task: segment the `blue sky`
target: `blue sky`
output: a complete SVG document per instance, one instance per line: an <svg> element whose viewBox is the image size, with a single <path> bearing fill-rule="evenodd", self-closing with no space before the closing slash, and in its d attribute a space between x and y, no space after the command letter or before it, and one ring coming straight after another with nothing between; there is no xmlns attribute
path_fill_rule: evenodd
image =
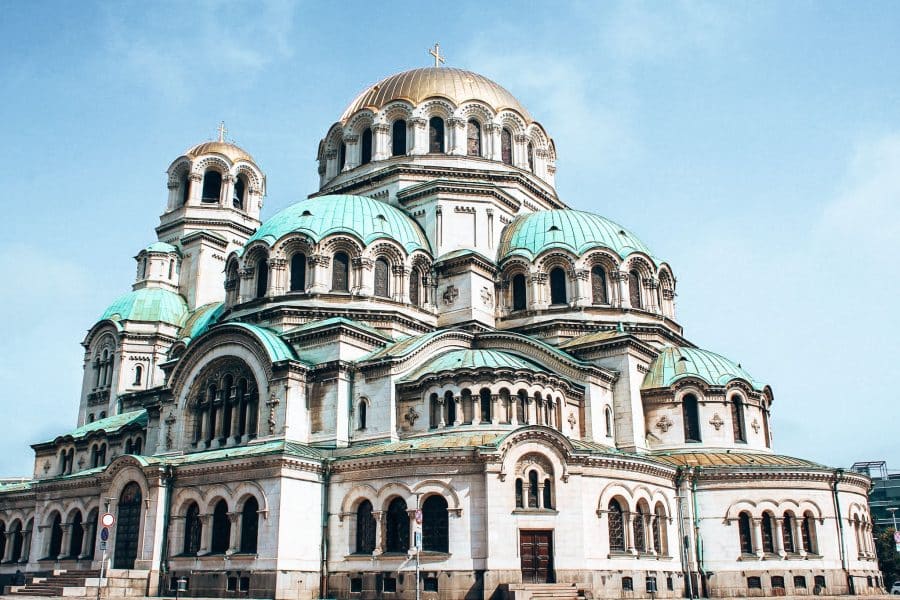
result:
<svg viewBox="0 0 900 600"><path fill-rule="evenodd" d="M112 299L131 288L136 251L154 239L153 229L166 203L165 167L188 146L213 136L220 119L268 174L264 218L316 190L316 143L358 91L391 73L430 64L426 48L440 40L450 66L478 71L506 86L550 132L558 146L558 191L570 206L600 213L630 228L672 265L678 280L678 317L691 341L734 359L774 388L774 443L777 451L836 465L881 458L900 469L897 417L900 321L894 306L900 293L897 253L900 234L900 10L895 3L772 2L472 3L396 5L382 11L370 3L114 2L7 2L0 26L0 155L5 223L0 255L0 309L6 320L0 343L3 431L0 441L0 475L28 474L33 460L29 445L73 428L80 391L83 335Z"/></svg>

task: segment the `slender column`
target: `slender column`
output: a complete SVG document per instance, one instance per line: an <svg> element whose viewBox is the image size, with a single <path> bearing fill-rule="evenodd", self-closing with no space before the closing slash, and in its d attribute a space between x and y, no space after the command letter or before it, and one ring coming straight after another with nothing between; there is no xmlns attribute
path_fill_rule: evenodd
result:
<svg viewBox="0 0 900 600"><path fill-rule="evenodd" d="M783 524L782 519L773 518L774 524L774 529L773 534L775 538L774 541L774 546L777 554L783 558L786 554L784 546L783 531Z"/></svg>
<svg viewBox="0 0 900 600"><path fill-rule="evenodd" d="M383 533L385 530L384 524L385 512L381 511L373 511L372 516L375 521L375 547L372 555L377 556L382 554L384 546Z"/></svg>
<svg viewBox="0 0 900 600"><path fill-rule="evenodd" d="M226 410L231 410L231 420L230 435L235 441L239 441L240 404L233 401L236 398L230 398L231 404L226 406ZM236 388L232 388L232 395L236 390Z"/></svg>
<svg viewBox="0 0 900 600"><path fill-rule="evenodd" d="M658 516L654 515L647 515L645 523L645 540L646 540L649 554L657 555L657 549L655 546L654 532L658 522ZM650 527L647 527L648 523Z"/></svg>
<svg viewBox="0 0 900 600"><path fill-rule="evenodd" d="M188 204L199 204L201 201L200 197L202 191L202 187L201 183L204 176L200 173L191 173L188 178L190 188Z"/></svg>
<svg viewBox="0 0 900 600"><path fill-rule="evenodd" d="M343 138L346 145L346 159L343 171L347 171L359 166L361 157L361 146L359 142L361 136L357 135L348 135Z"/></svg>
<svg viewBox="0 0 900 600"><path fill-rule="evenodd" d="M536 424L536 404L535 400L533 396L528 396L526 404L526 422L532 425Z"/></svg>
<svg viewBox="0 0 900 600"><path fill-rule="evenodd" d="M23 541L22 554L20 558L19 562L24 564L30 562L31 549L32 545L32 530L23 530Z"/></svg>
<svg viewBox="0 0 900 600"><path fill-rule="evenodd" d="M15 532L11 531L7 531L5 534L6 539L6 543L4 555L0 559L4 563L12 561L12 555L14 543L14 538Z"/></svg>
<svg viewBox="0 0 900 600"><path fill-rule="evenodd" d="M62 531L62 535L61 539L60 552L57 559L62 559L68 556L69 547L71 538L72 523L61 523Z"/></svg>
<svg viewBox="0 0 900 600"><path fill-rule="evenodd" d="M310 255L307 261L311 268L310 271L312 282L307 285L309 293L320 293L329 291L331 283L328 279L328 267L331 262L331 257L327 255L319 254Z"/></svg>
<svg viewBox="0 0 900 600"><path fill-rule="evenodd" d="M509 395L509 404L508 409L511 414L510 423L515 426L519 424L518 417L519 397L516 395Z"/></svg>
<svg viewBox="0 0 900 600"><path fill-rule="evenodd" d="M231 207L231 200L233 196L234 184L234 177L229 173L225 173L222 177L222 184L220 194L219 205L225 207Z"/></svg>
<svg viewBox="0 0 900 600"><path fill-rule="evenodd" d="M465 156L467 152L466 143L466 121L458 118L451 118L447 120L449 139L449 154L461 156Z"/></svg>
<svg viewBox="0 0 900 600"><path fill-rule="evenodd" d="M455 404L455 419L453 425L457 426L462 423L464 409L462 404L462 400L461 396L454 396L453 401Z"/></svg>
<svg viewBox="0 0 900 600"><path fill-rule="evenodd" d="M373 140L373 154L372 161L384 160L390 157L389 138L390 126L386 124L377 124L372 126Z"/></svg>
<svg viewBox="0 0 900 600"><path fill-rule="evenodd" d="M414 118L409 121L411 127L412 137L412 145L409 151L409 155L420 155L428 153L427 119L421 118Z"/></svg>
<svg viewBox="0 0 900 600"><path fill-rule="evenodd" d="M611 278L614 278L619 301L618 303L621 308L631 308L629 289L630 282L627 273L622 271L610 272Z"/></svg>
<svg viewBox="0 0 900 600"><path fill-rule="evenodd" d="M481 400L480 393L472 395L472 424L477 425L481 423Z"/></svg>
<svg viewBox="0 0 900 600"><path fill-rule="evenodd" d="M499 424L500 420L500 416L502 408L499 394L495 394L491 396L491 400L493 405L493 409L491 417L491 423L495 425Z"/></svg>
<svg viewBox="0 0 900 600"><path fill-rule="evenodd" d="M446 427L446 420L445 422L446 412L445 401L443 397L439 397L437 401L438 401L438 405L439 419L438 428L442 429Z"/></svg>
<svg viewBox="0 0 900 600"><path fill-rule="evenodd" d="M203 514L198 516L201 522L201 533L200 548L197 555L204 555L210 552L212 536L212 530L211 526L212 522L212 514Z"/></svg>
<svg viewBox="0 0 900 600"><path fill-rule="evenodd" d="M84 532L82 546L79 558L85 558L90 556L93 545L96 535L96 526L93 522L89 521L83 524Z"/></svg>
<svg viewBox="0 0 900 600"><path fill-rule="evenodd" d="M287 271L287 261L283 258L271 258L268 260L269 270L269 275L267 295L274 296L279 296L284 294L286 288L285 283Z"/></svg>
<svg viewBox="0 0 900 600"><path fill-rule="evenodd" d="M796 517L792 519L792 524L794 531L794 541L795 551L802 556L806 556L807 553L804 547L802 533L801 518Z"/></svg>
<svg viewBox="0 0 900 600"><path fill-rule="evenodd" d="M634 544L634 532L633 528L634 522L634 513L627 512L623 514L625 527L624 528L625 538L627 551L632 554L638 554Z"/></svg>
<svg viewBox="0 0 900 600"><path fill-rule="evenodd" d="M763 554L762 537L762 533L761 518L752 518L752 535L755 554L762 559Z"/></svg>
<svg viewBox="0 0 900 600"><path fill-rule="evenodd" d="M501 139L500 139L502 127L494 123L490 123L485 126L486 133L485 138L490 141L487 150L484 154L492 160L497 161L502 161L501 150Z"/></svg>
<svg viewBox="0 0 900 600"><path fill-rule="evenodd" d="M239 552L240 548L240 512L231 512L227 514L231 524L229 546L228 554L233 554Z"/></svg>
<svg viewBox="0 0 900 600"><path fill-rule="evenodd" d="M415 539L416 523L415 518L416 508L407 510L409 521L409 537L408 544L409 548L413 548L415 545Z"/></svg>

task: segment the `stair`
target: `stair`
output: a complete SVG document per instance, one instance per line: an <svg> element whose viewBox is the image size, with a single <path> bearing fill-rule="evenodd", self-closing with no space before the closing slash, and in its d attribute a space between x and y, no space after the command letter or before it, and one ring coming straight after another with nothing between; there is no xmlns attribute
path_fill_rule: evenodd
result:
<svg viewBox="0 0 900 600"><path fill-rule="evenodd" d="M9 595L37 596L48 597L58 597L78 595L79 590L83 596L86 578L98 578L101 573L97 570L83 570L79 571L59 571L48 577L34 577L24 586L17 586L10 588ZM66 588L77 588L67 593Z"/></svg>
<svg viewBox="0 0 900 600"><path fill-rule="evenodd" d="M546 584L512 584L509 587L513 600L577 600L584 597L583 589L576 583L550 583Z"/></svg>

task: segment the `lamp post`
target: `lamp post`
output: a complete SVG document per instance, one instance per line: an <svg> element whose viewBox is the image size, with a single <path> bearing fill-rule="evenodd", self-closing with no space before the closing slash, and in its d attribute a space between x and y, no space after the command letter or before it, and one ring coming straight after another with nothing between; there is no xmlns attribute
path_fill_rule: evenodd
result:
<svg viewBox="0 0 900 600"><path fill-rule="evenodd" d="M894 531L896 532L897 531L897 527L896 512L898 509L898 507L886 507L886 511L890 513L891 513Z"/></svg>

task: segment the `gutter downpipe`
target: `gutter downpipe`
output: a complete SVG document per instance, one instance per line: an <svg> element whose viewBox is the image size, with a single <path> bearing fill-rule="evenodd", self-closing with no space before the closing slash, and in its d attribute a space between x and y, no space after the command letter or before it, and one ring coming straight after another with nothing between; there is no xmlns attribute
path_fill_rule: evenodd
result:
<svg viewBox="0 0 900 600"><path fill-rule="evenodd" d="M327 582L328 572L327 558L328 554L328 512L329 492L330 470L330 460L326 459L323 463L321 500L322 504L321 519L321 544L320 589L319 598L328 598Z"/></svg>
<svg viewBox="0 0 900 600"><path fill-rule="evenodd" d="M838 486L844 471L841 467L834 471L834 477L832 487L833 500L835 511L835 516L838 527L840 548L841 565L848 583L849 594L855 595L853 580L848 569L846 557L844 532L839 498L838 493Z"/></svg>
<svg viewBox="0 0 900 600"><path fill-rule="evenodd" d="M168 572L169 566L168 564L169 530L171 510L173 499L173 495L172 491L175 478L175 473L174 469L170 464L165 467L163 480L166 497L161 545L160 568L160 572L158 588L158 595L163 597L165 588L165 577Z"/></svg>
<svg viewBox="0 0 900 600"><path fill-rule="evenodd" d="M693 587L691 580L690 557L690 549L689 551L690 538L686 534L684 523L685 517L684 513L685 507L685 499L681 493L681 489L684 482L685 475L685 471L684 467L678 467L676 473L675 483L678 514L679 542L680 551L688 598L694 598Z"/></svg>
<svg viewBox="0 0 900 600"><path fill-rule="evenodd" d="M702 539L700 533L700 519L696 493L696 480L702 467L692 467L691 489L694 523L695 549L697 560L699 574L698 581L698 585L703 584L706 579L706 570L703 564L703 548ZM697 595L700 598L700 589Z"/></svg>

